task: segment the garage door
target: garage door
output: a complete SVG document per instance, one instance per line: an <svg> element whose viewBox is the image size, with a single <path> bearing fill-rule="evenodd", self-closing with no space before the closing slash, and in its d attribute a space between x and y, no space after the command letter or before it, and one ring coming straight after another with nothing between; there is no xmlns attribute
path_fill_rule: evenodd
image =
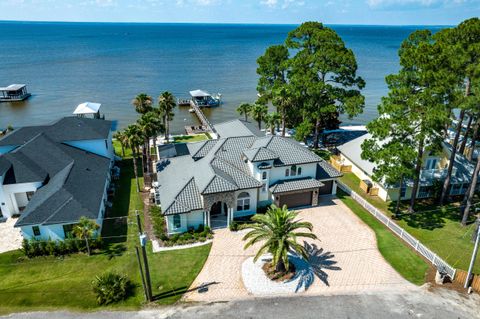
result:
<svg viewBox="0 0 480 319"><path fill-rule="evenodd" d="M333 181L323 181L324 186L320 187L319 194L321 195L330 194L332 193Z"/></svg>
<svg viewBox="0 0 480 319"><path fill-rule="evenodd" d="M288 208L294 207L311 205L312 199L312 191L307 192L284 195L281 195L279 201L280 207L284 206L282 205L287 205Z"/></svg>

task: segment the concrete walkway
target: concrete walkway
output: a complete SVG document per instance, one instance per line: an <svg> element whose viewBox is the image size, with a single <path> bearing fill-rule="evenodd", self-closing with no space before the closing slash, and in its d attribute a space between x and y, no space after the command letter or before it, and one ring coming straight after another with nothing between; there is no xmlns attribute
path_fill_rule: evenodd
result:
<svg viewBox="0 0 480 319"><path fill-rule="evenodd" d="M392 291L413 290L418 288L405 280L384 260L377 248L375 233L366 225L338 199L324 199L320 206L301 210L299 217L312 223L314 227L314 232L321 241L307 240L310 245L316 267L315 272L305 277L305 282L308 286L308 290L301 295L361 293L379 291ZM183 297L188 301L221 301L254 297L248 293L243 284L241 276L241 266L244 260L254 255L256 251L255 247L244 250L242 238L246 231L234 233L226 229L216 230L210 254L201 272L192 285L192 289L208 283L208 291L200 293L195 289Z"/></svg>
<svg viewBox="0 0 480 319"><path fill-rule="evenodd" d="M0 253L8 251L15 250L21 248L23 238L22 237L19 228L14 228L14 225L17 220L16 218L10 218L5 222L0 224Z"/></svg>

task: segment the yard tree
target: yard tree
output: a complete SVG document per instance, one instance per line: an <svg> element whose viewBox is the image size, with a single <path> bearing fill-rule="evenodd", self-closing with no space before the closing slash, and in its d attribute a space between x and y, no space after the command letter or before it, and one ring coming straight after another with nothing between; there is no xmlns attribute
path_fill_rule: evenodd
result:
<svg viewBox="0 0 480 319"><path fill-rule="evenodd" d="M480 19L476 18L472 18L464 21L455 28L450 29L446 29L436 35L438 43L446 53L444 57L448 62L448 75L456 77L457 80L454 89L462 94L455 94L455 105L459 110L459 116L454 138L452 145L452 150L448 167L446 178L443 185L440 203L443 204L448 196L450 185L452 172L459 139L462 134L463 121L466 113L478 111L478 104L470 102L475 98L472 94L472 85L480 80Z"/></svg>
<svg viewBox="0 0 480 319"><path fill-rule="evenodd" d="M399 52L401 68L398 73L387 76L386 80L389 90L388 95L382 99L379 109L379 118L375 124L369 125L375 136L382 136L387 139L391 138L394 144L402 138L408 140L408 144L402 142L402 147L411 147L411 142L415 150L415 155L412 194L408 211L413 212L419 184L424 155L429 152L440 149L442 137L441 131L450 114L444 102L443 86L437 87L433 85L436 81L438 74L434 71L439 64L437 51L438 47L434 45L431 32L427 30L414 31L402 44ZM411 154L409 150L404 149L406 160Z"/></svg>
<svg viewBox="0 0 480 319"><path fill-rule="evenodd" d="M153 106L153 101L152 97L145 93L140 93L132 100L132 104L134 107L136 112L140 114L144 114L152 110Z"/></svg>
<svg viewBox="0 0 480 319"><path fill-rule="evenodd" d="M271 102L276 107L277 111L281 116L284 129L282 131L282 135L285 136L285 126L288 108L293 106L290 102L289 96L287 95L286 86L288 86L287 77L288 72L289 52L285 45L273 45L266 49L265 53L257 59L258 68L257 69L257 73L259 76L257 90L260 96L259 102L264 104Z"/></svg>
<svg viewBox="0 0 480 319"><path fill-rule="evenodd" d="M122 157L125 157L125 148L127 147L126 138L126 137L123 131L117 131L113 136L120 144L121 145Z"/></svg>
<svg viewBox="0 0 480 319"><path fill-rule="evenodd" d="M287 123L287 117L293 118L296 116L293 116L295 112L299 113L298 105L296 96L294 88L289 84L284 84L278 87L273 90L272 96L272 104L277 108L277 112L279 113L281 118L282 136L285 136L286 129Z"/></svg>
<svg viewBox="0 0 480 319"><path fill-rule="evenodd" d="M252 108L252 105L248 103L242 103L236 109L239 114L244 116L246 122L247 120L248 122L248 115L249 115Z"/></svg>
<svg viewBox="0 0 480 319"><path fill-rule="evenodd" d="M255 121L257 121L258 125L258 128L261 129L261 124L263 120L264 120L268 113L268 108L266 105L255 103L252 107L250 111L250 114Z"/></svg>
<svg viewBox="0 0 480 319"><path fill-rule="evenodd" d="M77 224L73 227L72 232L74 236L85 241L88 255L89 255L90 257L91 253L89 242L95 235L95 233L100 227L95 221L87 218L88 217L82 216Z"/></svg>
<svg viewBox="0 0 480 319"><path fill-rule="evenodd" d="M286 42L286 47L296 53L289 61L289 67L288 78L297 93L303 107L303 112L314 125L314 147L318 148L319 137L322 130L329 123L325 123L324 119L331 119L332 115L347 114L350 118L362 112L364 105L364 98L359 91L365 86L364 80L357 75L357 63L353 51L347 48L338 34L333 30L318 22L306 22L289 33Z"/></svg>
<svg viewBox="0 0 480 319"><path fill-rule="evenodd" d="M163 130L163 125L159 117L153 110L142 115L138 121L137 120L138 125L141 130L143 134L144 140L144 147L147 160L146 163L147 168L146 170L148 175L152 174L151 173L151 164L150 139L154 137L154 149L156 149L156 137L159 132Z"/></svg>
<svg viewBox="0 0 480 319"><path fill-rule="evenodd" d="M161 94L158 99L159 108L159 112L163 121L163 124L165 128L165 140L168 144L169 139L170 129L170 121L172 121L174 116L173 110L175 109L176 105L175 97L170 92L166 91Z"/></svg>
<svg viewBox="0 0 480 319"><path fill-rule="evenodd" d="M124 133L126 136L126 141L129 148L131 149L132 153L134 169L134 173L136 181L136 188L137 192L140 192L140 185L138 177L138 172L137 161L138 151L144 140L142 131L137 124L131 124L125 129Z"/></svg>
<svg viewBox="0 0 480 319"><path fill-rule="evenodd" d="M295 134L294 136L295 140L307 143L307 139L310 134L312 133L314 125L308 120L304 120L303 122L299 124L296 128Z"/></svg>
<svg viewBox="0 0 480 319"><path fill-rule="evenodd" d="M279 124L281 120L281 115L276 112L271 112L273 113L268 113L265 118L265 120L266 128L270 129L270 133L273 135L275 135L275 128L278 127Z"/></svg>

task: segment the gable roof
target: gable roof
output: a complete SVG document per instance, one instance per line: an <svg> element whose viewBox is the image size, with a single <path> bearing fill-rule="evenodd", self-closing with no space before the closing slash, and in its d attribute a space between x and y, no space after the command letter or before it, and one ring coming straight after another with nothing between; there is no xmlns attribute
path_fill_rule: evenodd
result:
<svg viewBox="0 0 480 319"><path fill-rule="evenodd" d="M218 135L222 138L236 137L247 136L254 136L261 137L265 136L265 133L259 130L256 124L252 122L239 119L229 121L225 122L214 125L215 130Z"/></svg>
<svg viewBox="0 0 480 319"><path fill-rule="evenodd" d="M107 139L112 127L112 122L110 121L76 117L65 117L49 125L35 126L28 126L19 128L9 133L0 139L0 146L15 145L21 145L26 143L37 135L41 133L48 137L55 142L60 142L80 140Z"/></svg>
<svg viewBox="0 0 480 319"><path fill-rule="evenodd" d="M371 134L367 133L348 142L344 144L337 147L340 152L354 164L369 176L372 176L375 167L374 163L367 160L362 159L361 156L362 151L361 148L362 143L367 139L371 138Z"/></svg>
<svg viewBox="0 0 480 319"><path fill-rule="evenodd" d="M274 194L289 192L299 190L304 190L318 188L323 186L323 183L315 179L308 177L310 178L304 178L289 180L281 181L277 183L270 187L270 191Z"/></svg>

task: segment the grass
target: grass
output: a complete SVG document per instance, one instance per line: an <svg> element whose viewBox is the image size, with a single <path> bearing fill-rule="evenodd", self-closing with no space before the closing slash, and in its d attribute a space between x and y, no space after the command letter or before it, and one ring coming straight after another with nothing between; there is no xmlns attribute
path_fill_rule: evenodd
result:
<svg viewBox="0 0 480 319"><path fill-rule="evenodd" d="M139 309L145 301L134 248L138 242L138 231L135 221L135 210L143 211L143 203L138 193L136 193L131 160L122 161L120 186L117 190L113 206L106 217L117 217L124 216L128 218L105 220L103 234L107 247L102 251L98 251L90 257L84 254L74 254L61 258L51 256L27 259L20 250L0 254L0 314L23 311L68 309L86 311L100 310ZM150 247L147 247L154 296L157 304L170 304L176 302L188 288L201 269L210 251L210 244L190 249L153 254ZM98 306L93 293L91 283L95 276L107 271L114 271L128 276L135 286L132 295L123 302L107 306Z"/></svg>
<svg viewBox="0 0 480 319"><path fill-rule="evenodd" d="M210 137L205 134L197 134L193 135L189 135L175 136L174 139L173 143L185 143L198 142L210 139Z"/></svg>
<svg viewBox="0 0 480 319"><path fill-rule="evenodd" d="M474 230L473 216L468 227L463 227L460 223L461 218L460 214L459 203L455 202L451 203L440 208L434 200L430 199L417 200L414 214L410 214L404 213L400 219L395 221L399 225L437 254L452 266L460 269L467 270L469 265L471 254L473 250L473 244L471 240L472 234ZM376 196L368 196L364 191L359 188L359 179L352 173L345 173L341 180L369 202L389 216L393 215L395 202L385 202ZM480 262L477 261L473 271L480 274ZM401 210L406 211L408 204L408 200L401 203Z"/></svg>
<svg viewBox="0 0 480 319"><path fill-rule="evenodd" d="M338 190L337 195L358 217L374 231L377 239L377 245L380 252L390 265L407 280L416 285L422 285L425 281L427 271L429 267L428 264L411 249L399 238L390 231L379 221L353 199L340 190Z"/></svg>

